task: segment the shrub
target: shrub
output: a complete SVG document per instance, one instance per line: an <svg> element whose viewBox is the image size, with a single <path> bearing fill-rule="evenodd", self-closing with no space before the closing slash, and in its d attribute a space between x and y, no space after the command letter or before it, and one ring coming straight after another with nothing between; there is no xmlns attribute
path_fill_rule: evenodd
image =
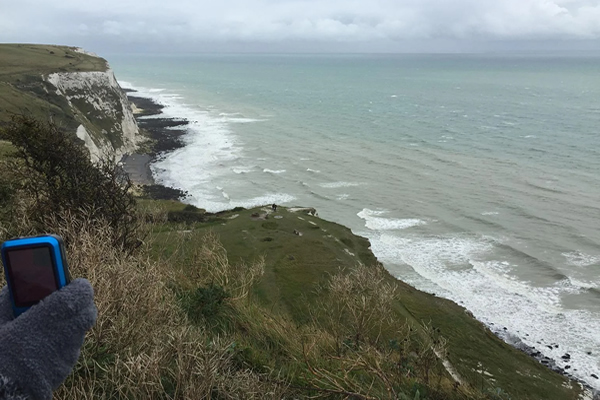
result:
<svg viewBox="0 0 600 400"><path fill-rule="evenodd" d="M0 138L10 141L16 148L14 167L22 182L22 194L29 200L23 202L24 207L22 211L31 222L30 233L48 231L46 220L51 216L60 216L67 212L70 216L106 222L111 230L111 244L120 248L129 249L136 246L138 241L136 235L137 221L135 201L133 196L129 191L131 183L126 173L112 160L102 160L95 164L90 161L89 154L83 145L73 135L51 122L43 122L27 116L20 115L13 117L11 121L0 133Z"/></svg>
<svg viewBox="0 0 600 400"><path fill-rule="evenodd" d="M183 303L184 309L192 319L196 319L200 316L209 319L220 314L222 308L226 299L230 297L228 293L220 286L210 282L208 286L197 288L186 296Z"/></svg>

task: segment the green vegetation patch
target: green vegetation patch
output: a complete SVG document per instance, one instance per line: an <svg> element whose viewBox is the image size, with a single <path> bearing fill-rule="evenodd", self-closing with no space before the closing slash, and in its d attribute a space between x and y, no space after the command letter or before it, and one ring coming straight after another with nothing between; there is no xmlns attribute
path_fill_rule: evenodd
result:
<svg viewBox="0 0 600 400"><path fill-rule="evenodd" d="M77 52L74 47L47 45L23 44L0 44L0 58L2 61L2 65L0 69L0 80L8 79L13 81L22 77L28 74L48 74L56 72L106 71L107 67L107 63L104 59Z"/></svg>

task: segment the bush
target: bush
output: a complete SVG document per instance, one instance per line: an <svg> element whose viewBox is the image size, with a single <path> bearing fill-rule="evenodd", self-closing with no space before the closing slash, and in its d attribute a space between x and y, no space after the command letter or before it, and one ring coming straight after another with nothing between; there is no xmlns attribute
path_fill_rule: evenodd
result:
<svg viewBox="0 0 600 400"><path fill-rule="evenodd" d="M60 216L66 213L75 218L102 221L111 228L111 244L120 248L129 249L136 246L138 242L136 235L137 221L135 199L129 191L131 183L126 173L112 160L102 160L95 164L91 162L88 151L75 136L51 122L42 122L31 117L19 115L12 118L11 122L0 132L0 138L10 141L16 148L15 161L12 166L22 181L22 196L27 200L22 202L22 215L32 223L27 233L48 232L47 218Z"/></svg>
<svg viewBox="0 0 600 400"><path fill-rule="evenodd" d="M186 301L183 302L184 309L188 314L192 320L198 320L198 317L203 317L207 319L218 316L223 306L226 299L230 297L226 291L220 286L212 283L204 287L197 288L186 296Z"/></svg>

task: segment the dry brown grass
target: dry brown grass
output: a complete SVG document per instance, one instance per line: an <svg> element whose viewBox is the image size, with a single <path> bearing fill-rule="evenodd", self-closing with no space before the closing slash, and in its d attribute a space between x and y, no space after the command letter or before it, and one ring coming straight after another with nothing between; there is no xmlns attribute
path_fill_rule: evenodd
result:
<svg viewBox="0 0 600 400"><path fill-rule="evenodd" d="M175 269L179 275L176 279L179 283L184 283L189 288L194 288L211 284L217 285L225 290L230 296L232 301L240 300L248 297L250 290L260 279L264 273L264 258L260 257L249 264L242 262L236 264L230 263L225 249L217 236L213 232L204 233L196 231L182 234L183 239L198 244L193 249L190 256L178 261Z"/></svg>
<svg viewBox="0 0 600 400"><path fill-rule="evenodd" d="M332 276L328 283L322 290L321 295L326 299L322 304L320 312L317 317L326 323L332 333L336 334L339 341L346 341L350 339L356 347L364 342L375 344L379 342L383 330L393 324L394 314L392 308L393 303L397 298L397 287L386 279L386 272L381 265L366 266L359 264L347 272L341 272ZM342 351L338 348L338 354Z"/></svg>
<svg viewBox="0 0 600 400"><path fill-rule="evenodd" d="M168 286L173 278L171 265L151 260L147 255L147 248L143 247L133 256L110 246L110 226L63 216L47 223L56 233L69 238L67 253L72 276L89 278L95 290L95 301L99 311L97 323L89 333L79 361L73 373L55 395L57 399L127 398L136 399L271 398L282 398L286 386L270 382L265 376L237 366L233 361L234 353L230 352L231 338L208 336L201 327L192 326L178 304L173 292Z"/></svg>

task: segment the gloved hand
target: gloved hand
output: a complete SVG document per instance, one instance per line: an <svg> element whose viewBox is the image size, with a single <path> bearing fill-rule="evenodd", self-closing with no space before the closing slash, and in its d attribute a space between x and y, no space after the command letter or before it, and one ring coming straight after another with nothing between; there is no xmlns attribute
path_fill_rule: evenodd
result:
<svg viewBox="0 0 600 400"><path fill-rule="evenodd" d="M93 288L86 279L76 279L66 286L51 294L17 318L14 318L8 291L5 286L0 293L0 375L12 381L25 394L31 399L40 400L51 399L53 391L67 378L78 359L86 332L94 325L97 315L97 310L93 300Z"/></svg>

